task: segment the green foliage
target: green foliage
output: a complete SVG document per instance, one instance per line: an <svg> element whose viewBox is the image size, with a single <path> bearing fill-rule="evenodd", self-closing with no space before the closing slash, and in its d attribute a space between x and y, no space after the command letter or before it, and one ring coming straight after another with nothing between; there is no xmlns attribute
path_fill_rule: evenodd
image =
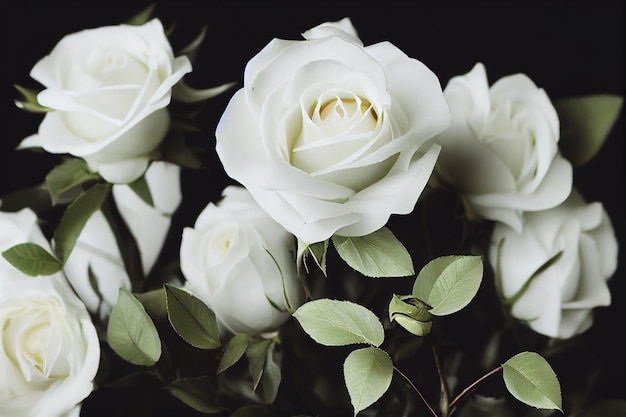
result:
<svg viewBox="0 0 626 417"><path fill-rule="evenodd" d="M150 206L154 205L150 190L147 182L145 176L141 176L141 177L129 184L128 185L132 191L133 190L137 196L141 198L144 202Z"/></svg>
<svg viewBox="0 0 626 417"><path fill-rule="evenodd" d="M159 148L163 160L186 168L195 169L202 169L202 164L195 154L192 152L186 144L182 132L178 129L171 127Z"/></svg>
<svg viewBox="0 0 626 417"><path fill-rule="evenodd" d="M245 353L247 349L250 342L250 337L245 334L239 334L232 337L227 343L224 349L224 352L219 364L218 368L217 373L220 373L227 369L236 363Z"/></svg>
<svg viewBox="0 0 626 417"><path fill-rule="evenodd" d="M233 413L230 417L271 417L272 413L264 407L256 405L245 406L240 408Z"/></svg>
<svg viewBox="0 0 626 417"><path fill-rule="evenodd" d="M249 373L253 381L253 392L258 391L264 402L269 403L273 402L277 394L281 378L280 366L275 361L274 353L275 347L275 342L270 339L258 339L250 342L245 352L248 360L248 365Z"/></svg>
<svg viewBox="0 0 626 417"><path fill-rule="evenodd" d="M346 237L334 235L331 239L338 253L347 264L364 275L370 277L402 277L414 274L414 270L411 257L407 250L388 228L384 227L366 236L356 237Z"/></svg>
<svg viewBox="0 0 626 417"><path fill-rule="evenodd" d="M390 321L395 321L409 332L417 336L424 336L430 333L432 325L432 316L428 310L429 306L424 303L420 300L412 296L399 296L394 294L388 308Z"/></svg>
<svg viewBox="0 0 626 417"><path fill-rule="evenodd" d="M368 309L358 304L352 302L327 299L320 299L307 302L297 309L293 315L305 331L310 336L318 343L328 346L338 346L363 343L375 346L380 346L384 340L384 329L378 318Z"/></svg>
<svg viewBox="0 0 626 417"><path fill-rule="evenodd" d="M376 402L388 389L391 383L393 372L393 364L391 359L387 353L380 349L375 347L368 347L356 350L350 353L344 362L344 374L345 382L354 410L354 415Z"/></svg>
<svg viewBox="0 0 626 417"><path fill-rule="evenodd" d="M210 395L213 390L212 381L208 376L201 376L190 378L180 378L166 385L166 389L174 396L179 399L192 408L203 413L210 414L224 412L223 408L216 405L214 400Z"/></svg>
<svg viewBox="0 0 626 417"><path fill-rule="evenodd" d="M214 349L220 346L219 334L216 317L212 310L203 302L187 291L165 284L166 305L168 316L170 323L174 329L186 342L195 347L201 349Z"/></svg>
<svg viewBox="0 0 626 417"><path fill-rule="evenodd" d="M51 109L40 105L37 99L38 91L30 89L25 88L18 85L14 85L14 86L22 96L24 98L21 100L15 100L16 106L24 110L35 113L43 113L51 111Z"/></svg>
<svg viewBox="0 0 626 417"><path fill-rule="evenodd" d="M419 273L415 281L412 292L413 296L423 301L430 306L429 312L436 316L442 316L454 313L464 308L474 298L481 284L483 273L483 265L480 256L443 256L430 261Z"/></svg>
<svg viewBox="0 0 626 417"><path fill-rule="evenodd" d="M153 3L148 6L139 12L134 15L126 21L126 24L131 25L135 25L139 26L144 24L152 18L155 6L155 4Z"/></svg>
<svg viewBox="0 0 626 417"><path fill-rule="evenodd" d="M556 375L546 360L538 354L533 352L522 352L511 358L502 365L505 385L509 392L517 399L527 404L536 408L561 410L562 404L560 385Z"/></svg>
<svg viewBox="0 0 626 417"><path fill-rule="evenodd" d="M623 96L600 94L563 99L554 103L560 120L561 128L561 134L559 146L563 155L575 166L583 165L593 158L602 146L613 126L619 116L623 103Z"/></svg>
<svg viewBox="0 0 626 417"><path fill-rule="evenodd" d="M98 174L94 173L89 170L85 161L78 158L69 158L52 169L46 176L46 184L52 200L55 204L59 201L59 197L64 193L78 186L86 181L99 178Z"/></svg>
<svg viewBox="0 0 626 417"><path fill-rule="evenodd" d="M112 349L125 360L135 365L150 366L156 363L161 355L161 342L154 324L137 298L124 288L120 288L117 302L111 311L107 331L107 340Z"/></svg>
<svg viewBox="0 0 626 417"><path fill-rule="evenodd" d="M67 260L84 226L89 219L102 205L110 190L110 184L97 184L84 191L82 191L66 209L60 223L54 232L55 250L56 254L64 265Z"/></svg>
<svg viewBox="0 0 626 417"><path fill-rule="evenodd" d="M308 252L311 256L324 275L327 276L327 252L329 245L329 240L325 240L325 241L312 244L307 247Z"/></svg>
<svg viewBox="0 0 626 417"><path fill-rule="evenodd" d="M63 264L51 254L46 249L35 243L28 242L16 245L2 252L2 256L13 266L25 274L30 276L51 275L61 271L63 268Z"/></svg>

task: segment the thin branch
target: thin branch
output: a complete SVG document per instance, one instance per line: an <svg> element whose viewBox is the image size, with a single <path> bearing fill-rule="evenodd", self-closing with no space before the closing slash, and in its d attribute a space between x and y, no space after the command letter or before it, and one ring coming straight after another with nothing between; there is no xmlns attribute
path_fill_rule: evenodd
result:
<svg viewBox="0 0 626 417"><path fill-rule="evenodd" d="M441 395L440 400L440 408L444 417L448 415L449 406L450 404L449 391L447 383L444 375L443 368L440 361L439 356L432 338L428 337L429 343L431 347L433 354L436 367L439 378Z"/></svg>
<svg viewBox="0 0 626 417"><path fill-rule="evenodd" d="M502 366L498 366L498 367L487 373L478 379L466 388L454 398L449 405L451 409L453 407L466 396L475 388L481 383L485 381L489 377L502 370Z"/></svg>
<svg viewBox="0 0 626 417"><path fill-rule="evenodd" d="M434 410L428 402L423 395L412 382L409 378L394 365L393 368L399 375L405 379L412 388L419 396L422 400L426 406L435 417L439 417L435 410Z"/></svg>

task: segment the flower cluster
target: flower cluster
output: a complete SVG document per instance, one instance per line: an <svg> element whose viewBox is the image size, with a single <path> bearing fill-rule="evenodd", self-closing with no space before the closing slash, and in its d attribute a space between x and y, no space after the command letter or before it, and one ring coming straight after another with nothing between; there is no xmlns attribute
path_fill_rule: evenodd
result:
<svg viewBox="0 0 626 417"><path fill-rule="evenodd" d="M50 417L150 415L317 416L335 415L532 416L555 411L582 417L599 410L619 413L625 402L577 402L552 367L568 347L594 325L594 308L612 304L609 282L618 268L618 242L612 219L601 201L588 201L575 184L577 169L595 157L620 114L622 96L599 94L554 100L525 73L510 74L490 83L487 65L481 62L443 83L435 71L388 40L366 45L350 17L327 21L302 32L301 39L274 38L246 62L240 87L235 81L200 90L187 83L206 31L177 53L161 20L148 8L123 24L86 29L66 35L29 72L40 88L19 87L18 108L43 116L36 132L20 141L18 149L39 149L56 163L37 186L0 197L0 415ZM226 175L220 196L181 222L176 218L185 202L185 173L206 169L202 151L214 153ZM198 131L196 120L206 104L220 97L228 98L213 129L199 151L187 138ZM487 383L498 373L503 379L495 388Z"/></svg>

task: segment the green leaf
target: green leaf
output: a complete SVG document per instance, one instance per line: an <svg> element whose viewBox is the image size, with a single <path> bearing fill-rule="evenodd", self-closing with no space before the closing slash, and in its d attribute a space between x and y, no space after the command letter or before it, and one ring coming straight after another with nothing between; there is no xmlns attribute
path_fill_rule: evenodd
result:
<svg viewBox="0 0 626 417"><path fill-rule="evenodd" d="M53 110L39 104L37 97L39 91L34 90L25 88L18 85L14 85L14 86L22 96L24 100L15 100L15 104L17 107L30 112L39 113L44 113Z"/></svg>
<svg viewBox="0 0 626 417"><path fill-rule="evenodd" d="M136 365L150 366L156 363L161 355L161 344L159 336L154 324L139 301L126 289L120 288L117 302L111 311L107 331L108 342L112 349L125 360Z"/></svg>
<svg viewBox="0 0 626 417"><path fill-rule="evenodd" d="M188 148L185 142L183 134L177 129L171 128L160 146L160 150L163 160L179 165L182 167L193 169L202 169L202 164L195 154Z"/></svg>
<svg viewBox="0 0 626 417"><path fill-rule="evenodd" d="M168 316L169 321L174 329L186 342L195 347L201 349L214 349L220 346L218 326L215 315L204 302L197 298L187 291L165 284L166 303Z"/></svg>
<svg viewBox="0 0 626 417"><path fill-rule="evenodd" d="M55 252L64 265L70 255L81 232L88 219L101 207L110 190L110 184L96 184L87 190L80 193L74 201L68 205L58 226L54 233Z"/></svg>
<svg viewBox="0 0 626 417"><path fill-rule="evenodd" d="M353 344L364 343L380 347L384 339L384 329L377 316L363 306L347 301L342 301L327 299L318 299L306 303L297 309L293 315L307 333L318 343L328 346L339 346Z"/></svg>
<svg viewBox="0 0 626 417"><path fill-rule="evenodd" d="M137 196L141 198L144 202L150 206L154 206L154 205L150 190L147 182L145 176L141 176L141 177L131 183L128 184L131 190L133 190Z"/></svg>
<svg viewBox="0 0 626 417"><path fill-rule="evenodd" d="M384 227L366 236L354 237L332 236L332 241L341 258L350 266L364 275L370 277L402 277L414 274L414 270L411 257L406 249L388 228Z"/></svg>
<svg viewBox="0 0 626 417"><path fill-rule="evenodd" d="M85 161L78 158L70 158L53 168L46 176L46 185L53 202L58 202L58 199L61 194L79 185L88 180L100 178L97 174L90 171L89 170Z"/></svg>
<svg viewBox="0 0 626 417"><path fill-rule="evenodd" d="M249 336L245 334L238 334L231 338L227 343L224 349L224 353L219 364L217 372L219 374L233 365L243 356L246 351L250 342Z"/></svg>
<svg viewBox="0 0 626 417"><path fill-rule="evenodd" d="M594 157L603 144L620 114L623 103L623 96L604 94L599 94L563 99L553 103L560 119L561 135L559 142L559 146L562 153L574 166L579 166L584 164Z"/></svg>
<svg viewBox="0 0 626 417"><path fill-rule="evenodd" d="M626 416L626 400L616 398L614 399L600 400L592 405L584 411L581 417L622 417Z"/></svg>
<svg viewBox="0 0 626 417"><path fill-rule="evenodd" d="M355 416L361 411L378 401L388 389L391 383L393 372L393 364L391 359L387 353L379 348L372 347L368 347L353 351L349 354L344 363L344 378L354 411Z"/></svg>
<svg viewBox="0 0 626 417"><path fill-rule="evenodd" d="M144 24L152 18L155 6L154 2L139 12L134 15L129 19L127 20L126 24L139 26Z"/></svg>
<svg viewBox="0 0 626 417"><path fill-rule="evenodd" d="M182 401L189 406L198 411L209 414L218 413L225 411L223 408L216 405L215 400L212 395L215 390L211 380L208 376L201 376L190 378L182 378L175 380L166 386L166 389L174 396Z"/></svg>
<svg viewBox="0 0 626 417"><path fill-rule="evenodd" d="M245 406L238 409L232 414L231 413L231 417L271 417L272 413L264 407L256 405L251 405L249 406Z"/></svg>
<svg viewBox="0 0 626 417"><path fill-rule="evenodd" d="M556 375L546 360L538 354L533 352L522 352L511 358L502 365L505 385L508 391L518 400L536 408L561 410L562 404L560 385Z"/></svg>
<svg viewBox="0 0 626 417"><path fill-rule="evenodd" d="M267 354L272 342L268 339L264 339L258 341L250 342L245 352L249 362L249 373L253 381L253 392L255 392L263 374L267 358Z"/></svg>
<svg viewBox="0 0 626 417"><path fill-rule="evenodd" d="M324 275L327 276L327 250L329 245L329 241L328 239L324 241L312 244L307 247L308 252L312 257L316 264L320 269Z"/></svg>
<svg viewBox="0 0 626 417"><path fill-rule="evenodd" d="M454 313L462 309L474 298L481 284L483 273L483 265L480 256L443 256L430 261L419 273L414 284L412 294L417 298L425 302L430 306L430 313L437 316L442 316Z"/></svg>
<svg viewBox="0 0 626 417"><path fill-rule="evenodd" d="M51 275L61 271L64 265L45 249L39 245L31 242L27 242L13 246L2 252L2 256L13 266L25 274L30 276Z"/></svg>
<svg viewBox="0 0 626 417"><path fill-rule="evenodd" d="M139 300L147 312L150 316L156 319L161 319L167 317L167 309L166 300L165 289L161 287L153 290L141 293L135 293L135 297Z"/></svg>
<svg viewBox="0 0 626 417"><path fill-rule="evenodd" d="M273 403L277 395L282 376L279 361L280 363L279 355L275 354L275 343L272 343L268 349L265 363L262 375L258 385L256 391L265 404L269 404Z"/></svg>

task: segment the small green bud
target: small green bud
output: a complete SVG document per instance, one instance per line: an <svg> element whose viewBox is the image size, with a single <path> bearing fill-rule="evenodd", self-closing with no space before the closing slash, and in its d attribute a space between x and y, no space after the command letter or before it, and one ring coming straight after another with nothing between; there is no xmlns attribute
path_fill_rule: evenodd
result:
<svg viewBox="0 0 626 417"><path fill-rule="evenodd" d="M411 295L401 296L394 294L389 305L389 317L391 321L395 321L401 326L411 333L417 336L424 336L430 333L432 325L432 316L429 311L429 306L421 300Z"/></svg>

